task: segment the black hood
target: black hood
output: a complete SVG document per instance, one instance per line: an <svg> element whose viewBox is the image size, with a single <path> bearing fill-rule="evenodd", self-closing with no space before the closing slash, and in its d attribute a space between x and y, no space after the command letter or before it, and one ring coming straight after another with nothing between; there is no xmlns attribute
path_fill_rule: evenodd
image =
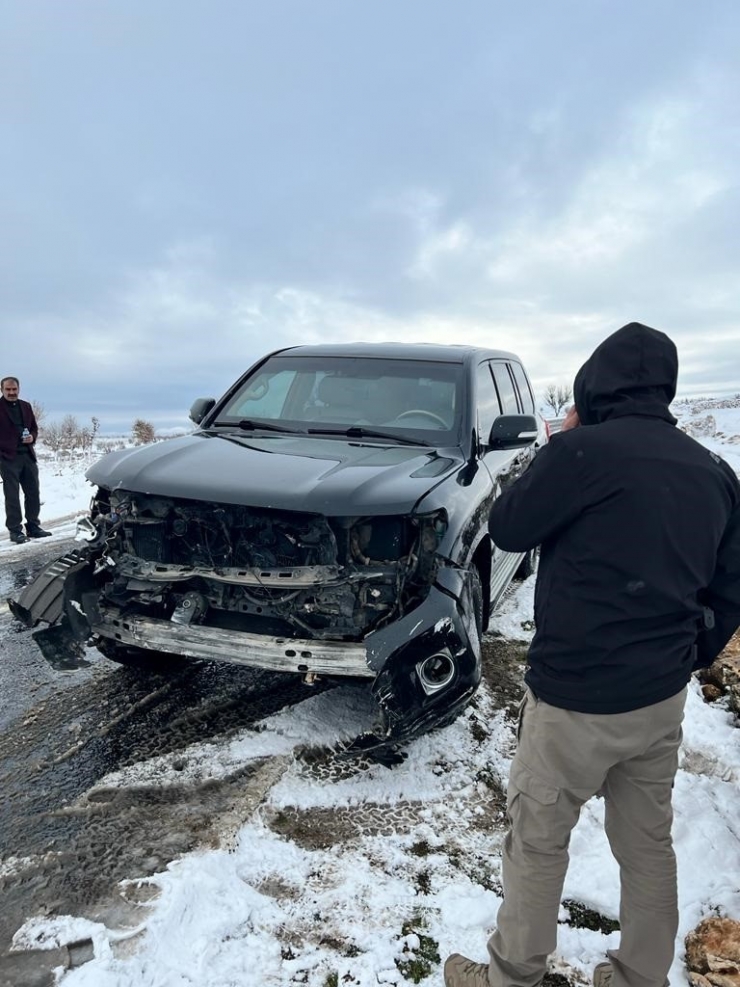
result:
<svg viewBox="0 0 740 987"><path fill-rule="evenodd" d="M678 370L678 359L676 347L669 337L662 332L634 322L622 327L604 340L577 373L574 384L574 400L581 424L590 425L626 415L646 415L662 418L675 425L676 420L667 409L675 395Z"/></svg>

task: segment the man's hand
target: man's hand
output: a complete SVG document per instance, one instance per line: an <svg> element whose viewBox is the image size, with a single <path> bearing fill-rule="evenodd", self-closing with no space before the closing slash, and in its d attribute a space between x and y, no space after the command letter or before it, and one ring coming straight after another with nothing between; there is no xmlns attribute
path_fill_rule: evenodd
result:
<svg viewBox="0 0 740 987"><path fill-rule="evenodd" d="M561 426L560 432L567 431L577 427L580 425L580 420L575 405L572 405L567 412L564 420Z"/></svg>

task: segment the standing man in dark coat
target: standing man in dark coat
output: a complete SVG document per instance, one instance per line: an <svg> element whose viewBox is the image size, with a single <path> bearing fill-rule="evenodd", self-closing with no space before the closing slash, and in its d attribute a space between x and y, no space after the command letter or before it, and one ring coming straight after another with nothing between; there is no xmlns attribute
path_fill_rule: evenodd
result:
<svg viewBox="0 0 740 987"><path fill-rule="evenodd" d="M672 787L677 768L686 687L693 669L711 664L740 624L740 485L730 466L677 428L668 407L675 394L678 365L675 344L663 333L633 322L607 337L577 374L574 387L575 408L565 430L540 451L527 472L497 500L489 520L492 538L504 551L523 552L542 546L535 593L535 634L529 652L518 739L507 792L509 828L502 854L504 897L488 947L489 964L477 964L456 953L445 964L446 987L534 987L541 982L556 943L558 913L567 866L570 835L585 801L599 793L605 798L605 830L620 869L620 945L594 972L595 987L666 987L678 925L676 861L671 839Z"/></svg>
<svg viewBox="0 0 740 987"><path fill-rule="evenodd" d="M48 537L51 533L42 529L39 522L40 504L39 478L34 447L38 433L38 428L31 404L19 399L19 380L14 377L4 377L0 383L2 394L0 398L0 474L3 484L7 527L12 541L19 544L30 538ZM26 524L26 535L22 528L22 514L20 502L20 488L24 495Z"/></svg>

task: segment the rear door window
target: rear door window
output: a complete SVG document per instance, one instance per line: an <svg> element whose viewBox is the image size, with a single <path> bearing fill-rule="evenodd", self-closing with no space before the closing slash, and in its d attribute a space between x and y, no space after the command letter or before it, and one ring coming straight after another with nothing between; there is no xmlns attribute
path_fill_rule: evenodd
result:
<svg viewBox="0 0 740 987"><path fill-rule="evenodd" d="M514 415L519 413L519 408L516 391L514 385L513 380L506 364L502 362L495 362L491 364L494 378L503 413L509 415Z"/></svg>
<svg viewBox="0 0 740 987"><path fill-rule="evenodd" d="M517 363L511 363L510 366L514 379L517 385L523 411L526 414L535 414L535 409L534 400L531 388L525 373L521 365Z"/></svg>

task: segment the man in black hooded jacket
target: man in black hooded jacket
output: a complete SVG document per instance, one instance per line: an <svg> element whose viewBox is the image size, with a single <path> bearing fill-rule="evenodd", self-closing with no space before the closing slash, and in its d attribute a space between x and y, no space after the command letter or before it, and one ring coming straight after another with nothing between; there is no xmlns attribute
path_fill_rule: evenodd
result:
<svg viewBox="0 0 740 987"><path fill-rule="evenodd" d="M678 366L676 347L664 333L633 322L606 338L577 374L574 387L576 417L540 451L527 472L498 499L490 517L491 538L504 550L521 553L542 546L535 593L535 635L529 651L518 737L507 793L509 825L502 856L504 898L488 948L489 964L477 964L456 953L445 962L446 987L535 987L542 979L556 942L558 911L568 860L568 842L583 803L598 792L605 797L605 831L620 868L620 946L594 972L595 987L666 987L678 924L676 865L671 836L671 791L677 767L686 687L693 670L712 663L740 624L740 485L729 465L678 429L668 407L675 394Z"/></svg>

